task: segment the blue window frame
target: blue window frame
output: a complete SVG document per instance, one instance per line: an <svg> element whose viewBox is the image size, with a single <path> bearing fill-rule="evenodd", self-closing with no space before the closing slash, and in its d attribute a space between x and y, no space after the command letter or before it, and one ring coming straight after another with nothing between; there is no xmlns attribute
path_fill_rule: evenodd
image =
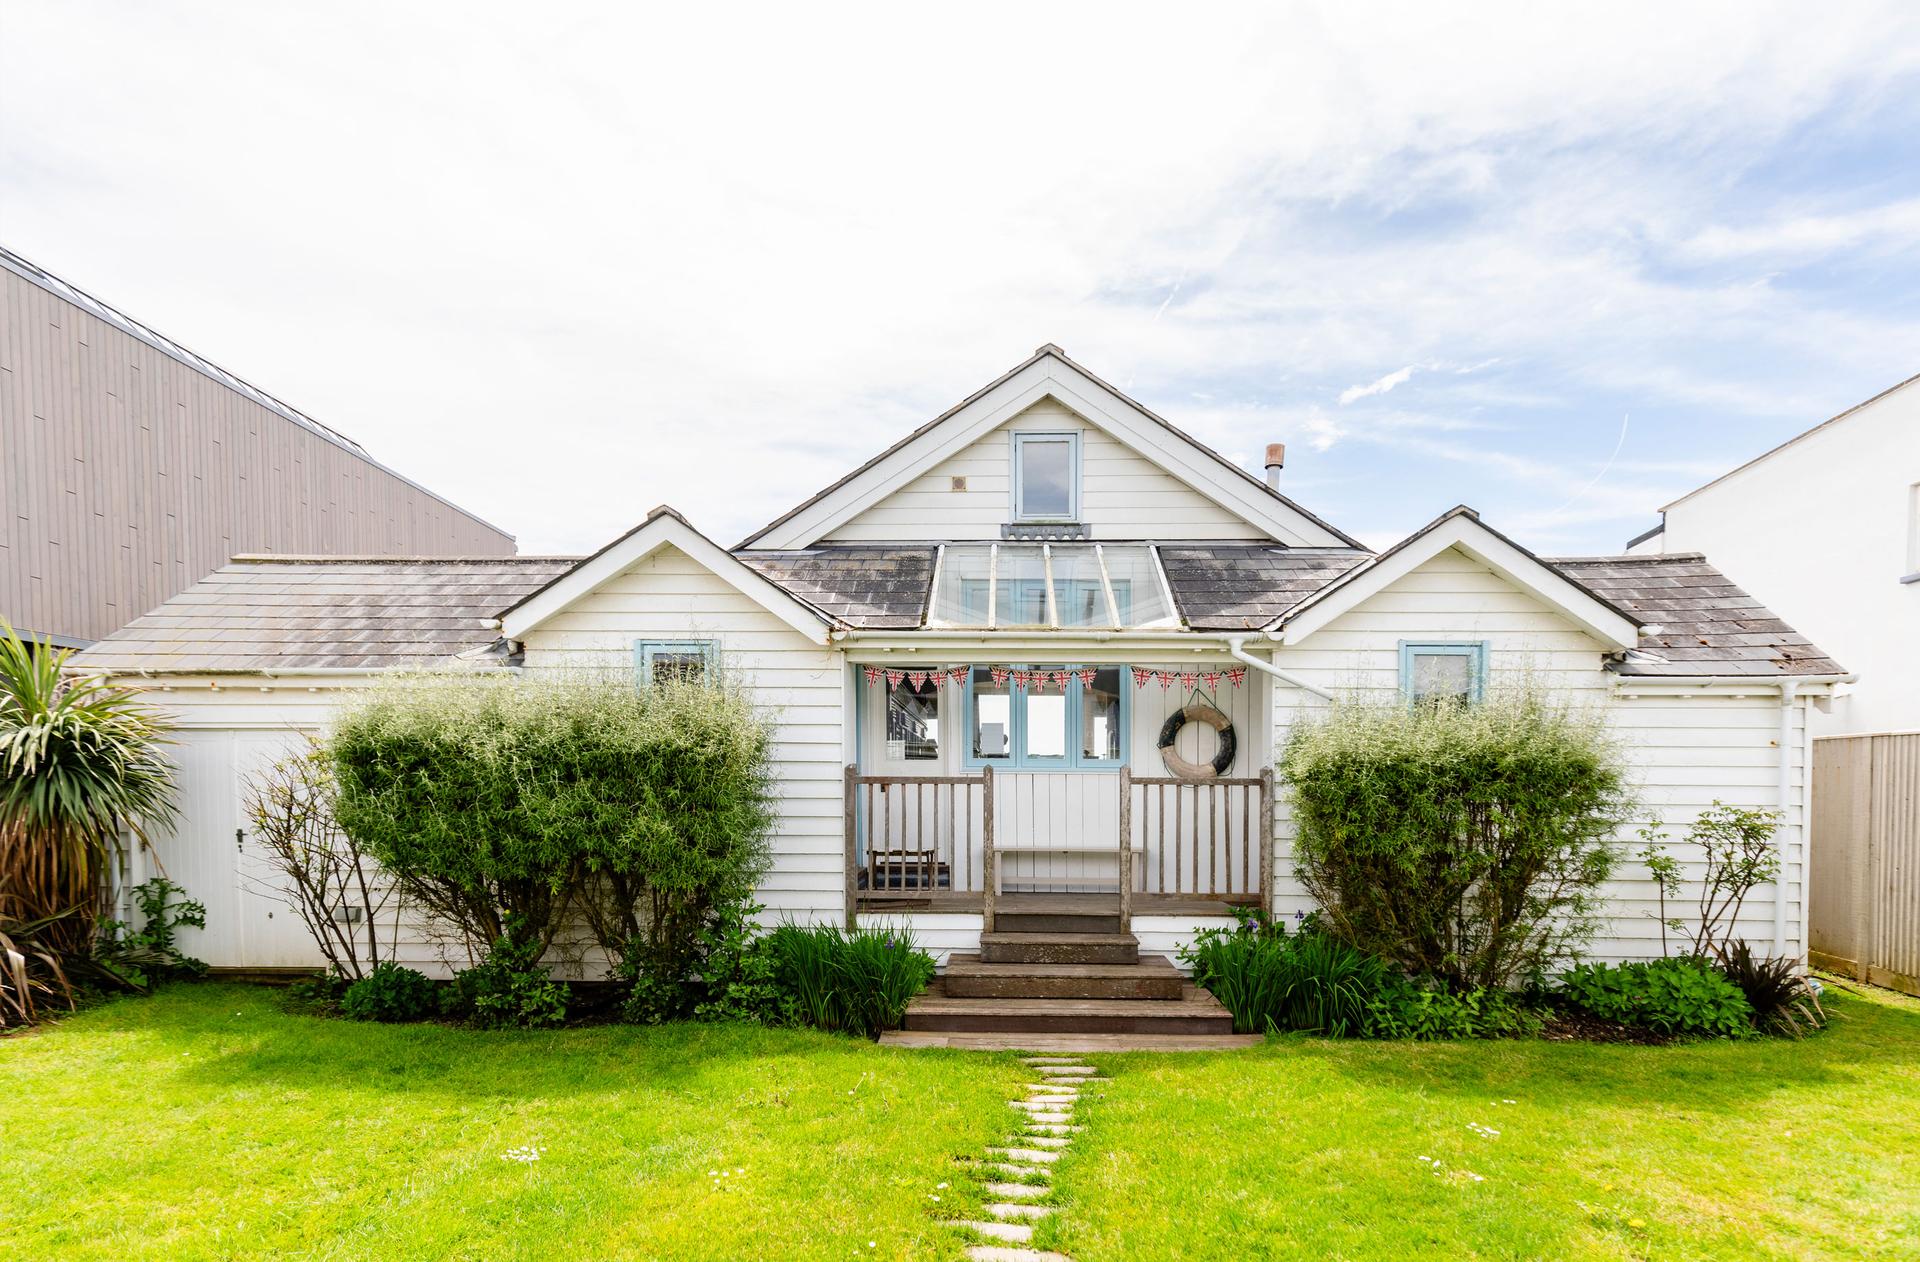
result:
<svg viewBox="0 0 1920 1262"><path fill-rule="evenodd" d="M634 647L636 676L642 685L650 685L674 675L689 675L696 679L703 679L713 672L718 664L718 646L714 640L637 640Z"/></svg>
<svg viewBox="0 0 1920 1262"><path fill-rule="evenodd" d="M1488 648L1486 641L1459 642L1451 641L1401 641L1399 648L1399 684L1402 695L1412 704L1451 700L1474 705L1484 697Z"/></svg>
<svg viewBox="0 0 1920 1262"><path fill-rule="evenodd" d="M969 675L966 690L966 726L962 735L965 766L1030 771L1053 770L1086 771L1116 770L1127 762L1131 716L1130 679L1127 666L1099 665L1091 688L1071 673L1064 688L1051 684L1039 689L1013 683L995 684L987 667L976 667ZM1072 667L1035 665L1024 669L1068 670Z"/></svg>
<svg viewBox="0 0 1920 1262"><path fill-rule="evenodd" d="M1011 435L1012 447L1011 509L1013 522L1077 522L1080 506L1081 445L1079 432L1016 431Z"/></svg>

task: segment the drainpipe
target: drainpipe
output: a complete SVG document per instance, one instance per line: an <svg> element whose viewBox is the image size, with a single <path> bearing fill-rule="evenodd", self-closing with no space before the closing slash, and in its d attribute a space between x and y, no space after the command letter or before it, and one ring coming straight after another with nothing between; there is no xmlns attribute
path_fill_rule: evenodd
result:
<svg viewBox="0 0 1920 1262"><path fill-rule="evenodd" d="M1799 680L1785 679L1780 682L1780 703L1778 733L1778 774L1777 801L1781 814L1781 822L1776 837L1776 847L1779 866L1774 899L1774 955L1784 955L1787 932L1786 896L1788 871L1787 860L1787 839L1789 815L1792 797L1791 786L1792 764L1792 718ZM1802 823L1804 844L1804 831L1808 822L1803 811Z"/></svg>
<svg viewBox="0 0 1920 1262"><path fill-rule="evenodd" d="M1268 661L1253 656L1245 651L1246 636L1230 636L1225 641L1231 656L1242 663L1282 681L1291 686L1327 701L1336 700L1332 694L1277 668Z"/></svg>

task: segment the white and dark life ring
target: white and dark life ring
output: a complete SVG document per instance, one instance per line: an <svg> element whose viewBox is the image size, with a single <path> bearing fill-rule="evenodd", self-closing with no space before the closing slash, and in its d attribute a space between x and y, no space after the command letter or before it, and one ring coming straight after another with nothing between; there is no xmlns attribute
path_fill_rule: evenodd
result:
<svg viewBox="0 0 1920 1262"><path fill-rule="evenodd" d="M1213 706L1195 703L1186 706L1168 717L1158 735L1157 746L1165 766L1175 777L1186 780L1202 781L1226 776L1233 763L1238 748L1234 726L1226 715ZM1188 722L1205 723L1218 733L1218 749L1210 763L1195 763L1182 756L1175 747L1179 733Z"/></svg>

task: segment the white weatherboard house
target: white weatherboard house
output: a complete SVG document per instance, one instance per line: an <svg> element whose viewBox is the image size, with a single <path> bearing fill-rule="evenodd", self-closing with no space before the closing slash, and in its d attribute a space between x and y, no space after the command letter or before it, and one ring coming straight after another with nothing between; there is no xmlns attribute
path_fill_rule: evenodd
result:
<svg viewBox="0 0 1920 1262"><path fill-rule="evenodd" d="M1049 346L730 550L664 507L590 557L435 560L242 558L75 659L147 690L181 723L186 815L152 856L211 910L194 950L218 966L274 967L316 962L296 921L265 887L238 803L242 777L299 733L321 731L340 696L387 670L464 658L474 667L539 671L614 664L642 678L724 660L778 721L779 824L761 897L773 917L910 921L921 942L944 954L980 950L985 920L1044 929L1049 910L1095 907L1151 955L1170 953L1234 904L1267 903L1283 916L1310 907L1293 874L1290 817L1271 775L1273 751L1295 722L1347 692L1468 695L1519 673L1607 709L1628 743L1647 811L1681 826L1714 800L1785 809L1783 882L1747 903L1743 935L1793 957L1803 954L1807 707L1842 671L1698 557L1538 558L1461 507L1377 555L1257 477L1252 477ZM1658 951L1652 885L1630 864L1614 888L1615 914L1595 953L1614 960ZM432 966L441 950L421 935L410 954Z"/></svg>

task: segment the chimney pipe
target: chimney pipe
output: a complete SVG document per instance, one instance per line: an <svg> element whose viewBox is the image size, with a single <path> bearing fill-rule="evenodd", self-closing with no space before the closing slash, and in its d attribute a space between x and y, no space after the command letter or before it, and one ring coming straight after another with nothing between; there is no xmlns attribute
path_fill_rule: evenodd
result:
<svg viewBox="0 0 1920 1262"><path fill-rule="evenodd" d="M1271 443L1267 445L1265 465L1266 481L1269 488L1278 490L1281 472L1284 466L1285 445L1281 443Z"/></svg>

